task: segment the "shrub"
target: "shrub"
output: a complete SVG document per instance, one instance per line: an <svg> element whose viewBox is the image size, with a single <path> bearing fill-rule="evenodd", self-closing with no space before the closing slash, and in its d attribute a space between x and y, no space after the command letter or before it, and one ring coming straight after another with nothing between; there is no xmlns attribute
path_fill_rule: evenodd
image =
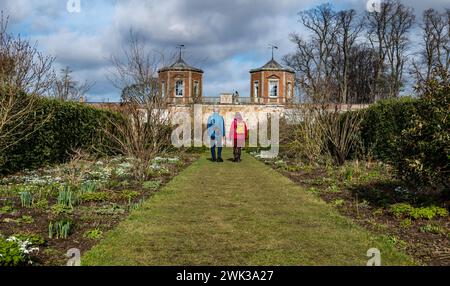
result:
<svg viewBox="0 0 450 286"><path fill-rule="evenodd" d="M365 110L361 126L361 138L365 151L379 159L387 162L391 161L397 149L396 142L397 139L405 129L409 126L416 111L416 106L417 100L405 97L400 99L391 99L379 101L366 110Z"/></svg>
<svg viewBox="0 0 450 286"><path fill-rule="evenodd" d="M319 127L322 129L325 136L325 144L328 154L330 154L335 164L341 167L349 159L350 159L360 143L360 134L361 124L363 119L364 111L358 112L349 112L341 113L341 110L338 109L332 112L322 112L319 121Z"/></svg>
<svg viewBox="0 0 450 286"><path fill-rule="evenodd" d="M410 125L402 131L401 135L395 142L396 149L392 157L392 163L396 170L399 178L412 184L422 186L430 186L439 189L450 190L450 157L449 153L450 147L450 118L449 114L450 98L450 76L446 73L441 80L433 79L426 83L422 90L422 94L420 99L417 103L417 110Z"/></svg>
<svg viewBox="0 0 450 286"><path fill-rule="evenodd" d="M280 150L282 154L290 158L304 159L310 163L317 163L324 149L324 135L322 130L317 122L318 116L317 111L313 109L297 109L299 110L294 110L288 115L288 120L297 124L290 124L285 120L281 120L280 139L281 146Z"/></svg>
<svg viewBox="0 0 450 286"><path fill-rule="evenodd" d="M29 116L29 122L23 122L23 126L27 126L34 122L47 120L43 125L24 140L13 146L0 155L3 159L0 165L0 173L9 173L26 168L31 169L54 163L59 163L67 161L70 157L70 151L77 149L96 149L102 151L110 151L104 146L111 146L111 141L106 140L101 127L107 125L112 120L120 120L121 116L114 112L103 110L93 108L83 104L72 102L64 102L53 99L45 98L39 98L36 102L34 116ZM50 119L47 118L50 113Z"/></svg>
<svg viewBox="0 0 450 286"><path fill-rule="evenodd" d="M410 184L421 187L432 187L438 190L450 190L450 157L449 153L450 147L450 121L448 107L450 103L450 77L447 71L438 71L430 80L418 87L419 99L402 98L381 101L369 108L365 113L361 133L361 138L367 152L392 165L398 178Z"/></svg>

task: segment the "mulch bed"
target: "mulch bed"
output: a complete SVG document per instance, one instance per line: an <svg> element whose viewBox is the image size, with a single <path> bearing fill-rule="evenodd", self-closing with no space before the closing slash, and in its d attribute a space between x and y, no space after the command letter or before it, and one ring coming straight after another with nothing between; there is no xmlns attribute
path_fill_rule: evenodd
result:
<svg viewBox="0 0 450 286"><path fill-rule="evenodd" d="M396 245L410 255L421 264L435 266L450 266L450 218L437 218L430 220L412 220L410 226L405 227L400 224L404 219L395 217L379 204L379 199L372 196L385 195L383 203L392 204L403 202L401 198L396 198L395 188L402 184L393 180L357 185L344 186L340 185L340 192L331 192L326 190L330 185L314 183L330 176L325 170L318 168L306 171L302 170L296 171L289 171L283 168L280 168L273 164L268 164L278 171L300 185L306 190L313 188L318 190L317 195L329 204L340 201L338 206L335 205L336 209L343 215L350 218L359 225L377 234L386 236L392 239ZM433 200L436 204L449 206L448 202L440 201L440 198L434 194L426 194L420 193L414 199L416 203L422 199ZM443 229L447 230L447 234L440 234L426 233L421 231L421 227L430 224L437 225Z"/></svg>

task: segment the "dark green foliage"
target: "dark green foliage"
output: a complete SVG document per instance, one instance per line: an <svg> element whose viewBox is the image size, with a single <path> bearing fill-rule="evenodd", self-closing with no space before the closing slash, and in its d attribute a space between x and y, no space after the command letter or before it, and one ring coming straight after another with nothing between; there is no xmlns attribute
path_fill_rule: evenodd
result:
<svg viewBox="0 0 450 286"><path fill-rule="evenodd" d="M65 102L47 98L40 98L36 104L36 109L34 116L30 116L29 122L24 122L24 126L28 126L32 123L36 126L40 126L32 134L0 155L3 159L3 165L0 165L0 173L9 173L26 168L29 169L40 167L45 165L64 162L70 158L71 151L77 149L94 149L97 151L107 152L110 148L104 148L112 143L105 141L106 136L104 135L103 128L113 120L120 120L120 115L110 111L102 110L93 108L84 104L72 102ZM46 122L43 124L36 124L36 122ZM49 119L45 121L49 114L51 114Z"/></svg>
<svg viewBox="0 0 450 286"><path fill-rule="evenodd" d="M27 255L23 252L21 251L19 243L15 241L8 241L0 236L0 266L22 266L26 265L29 260Z"/></svg>
<svg viewBox="0 0 450 286"><path fill-rule="evenodd" d="M364 111L364 118L361 127L361 137L364 149L376 158L385 161L390 162L397 149L396 145L397 139L401 134L411 123L413 116L416 112L417 100L409 98L403 98L399 99L392 99L380 101Z"/></svg>
<svg viewBox="0 0 450 286"><path fill-rule="evenodd" d="M396 149L393 158L393 165L397 171L399 178L418 186L430 186L439 189L450 190L450 79L449 75L444 75L428 81L423 88L421 97L417 104L417 111L412 118L411 123L401 134L396 143Z"/></svg>
<svg viewBox="0 0 450 286"><path fill-rule="evenodd" d="M418 99L405 98L380 101L366 111L361 132L361 139L366 150L376 158L385 161L393 166L398 178L412 185L422 187L432 187L438 190L450 190L450 94L450 88L449 75L445 73L435 77L421 86L419 92L422 96Z"/></svg>

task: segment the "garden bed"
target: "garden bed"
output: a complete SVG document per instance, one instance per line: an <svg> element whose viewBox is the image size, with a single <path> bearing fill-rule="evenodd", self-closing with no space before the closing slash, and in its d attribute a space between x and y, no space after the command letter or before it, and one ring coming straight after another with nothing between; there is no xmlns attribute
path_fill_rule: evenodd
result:
<svg viewBox="0 0 450 286"><path fill-rule="evenodd" d="M22 252L10 256L18 261L11 260L7 262L5 257L0 257L0 265L21 265L25 264L40 265L63 265L67 263L66 252L74 247L83 253L88 250L102 238L104 233L112 229L133 210L139 208L144 201L150 197L181 171L197 159L197 154L178 154L155 158L149 172L150 180L137 183L132 174L134 159L119 157L97 160L77 158L66 164L34 171L26 171L0 179L0 236L2 253L14 252L7 243L15 240Z"/></svg>
<svg viewBox="0 0 450 286"><path fill-rule="evenodd" d="M446 201L438 192L420 190L416 190L392 178L392 171L389 166L378 162L350 162L341 167L319 167L305 166L292 161L291 160L264 160L264 162L303 187L307 191L316 195L339 210L340 213L351 218L360 225L378 234L383 235L420 262L427 265L450 265L450 221L448 213L450 202Z"/></svg>

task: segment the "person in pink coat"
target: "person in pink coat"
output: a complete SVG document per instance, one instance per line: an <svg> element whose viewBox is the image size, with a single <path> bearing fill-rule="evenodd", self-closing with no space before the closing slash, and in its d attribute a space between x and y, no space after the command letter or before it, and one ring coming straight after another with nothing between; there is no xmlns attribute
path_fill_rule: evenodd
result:
<svg viewBox="0 0 450 286"><path fill-rule="evenodd" d="M245 148L246 139L248 135L248 131L247 126L243 119L241 114L240 113L236 113L235 117L231 126L229 137L233 142L233 146L234 162L240 162L241 160L241 151L244 146Z"/></svg>

